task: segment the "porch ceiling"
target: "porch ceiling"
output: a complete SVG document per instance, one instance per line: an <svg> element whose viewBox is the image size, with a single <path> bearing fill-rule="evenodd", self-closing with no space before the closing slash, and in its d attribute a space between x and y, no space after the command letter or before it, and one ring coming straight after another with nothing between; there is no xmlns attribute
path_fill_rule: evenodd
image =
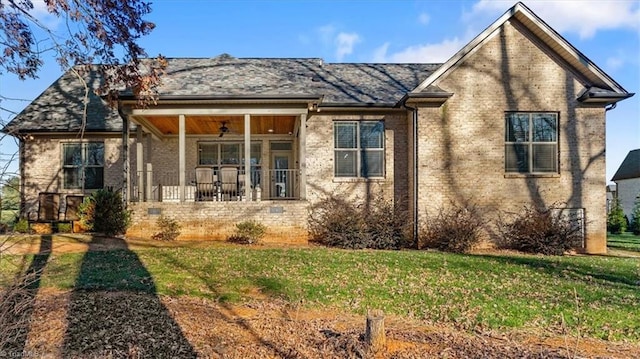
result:
<svg viewBox="0 0 640 359"><path fill-rule="evenodd" d="M200 116L186 115L185 120L186 134L191 135L220 135L220 128L224 125L230 130L225 134L234 135L244 135L244 116L240 115L236 116L232 115L214 116ZM296 120L296 116L285 116L251 115L251 134L288 134L293 132ZM177 135L179 130L179 125L178 116L167 116L158 115L154 116L137 116L140 121L155 128L164 135Z"/></svg>

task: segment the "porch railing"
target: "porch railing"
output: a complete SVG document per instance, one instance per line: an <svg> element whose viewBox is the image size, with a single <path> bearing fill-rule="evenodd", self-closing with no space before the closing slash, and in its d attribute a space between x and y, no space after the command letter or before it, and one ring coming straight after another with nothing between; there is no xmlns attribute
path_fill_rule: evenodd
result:
<svg viewBox="0 0 640 359"><path fill-rule="evenodd" d="M237 191L231 194L224 192L220 176L219 170L213 169L213 180L208 183L198 183L195 169L185 172L185 201L248 201L271 200L294 200L300 198L299 189L299 169L263 169L257 168L251 170L251 182L248 186L244 185L244 170L238 170ZM147 171L131 172L130 187L130 200L138 202L157 201L176 202L180 201L179 171L165 172Z"/></svg>

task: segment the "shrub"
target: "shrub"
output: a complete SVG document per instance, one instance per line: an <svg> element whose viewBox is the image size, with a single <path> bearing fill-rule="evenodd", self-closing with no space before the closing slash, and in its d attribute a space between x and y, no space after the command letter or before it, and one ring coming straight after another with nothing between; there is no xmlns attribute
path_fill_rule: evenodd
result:
<svg viewBox="0 0 640 359"><path fill-rule="evenodd" d="M410 246L412 223L409 219L407 210L395 204L389 200L385 200L381 197L375 197L368 209L364 207L364 220L367 230L369 238L369 248L380 249L397 249Z"/></svg>
<svg viewBox="0 0 640 359"><path fill-rule="evenodd" d="M156 224L159 228L159 232L155 233L152 237L152 239L156 240L171 241L175 240L180 234L181 226L176 219L170 218L162 215L157 219Z"/></svg>
<svg viewBox="0 0 640 359"><path fill-rule="evenodd" d="M251 221L245 221L235 224L236 229L234 234L228 237L227 241L234 243L245 244L258 244L266 232L266 227L262 224L258 222L249 220Z"/></svg>
<svg viewBox="0 0 640 359"><path fill-rule="evenodd" d="M84 200L79 207L81 222L85 228L96 232L103 233L108 236L119 235L124 234L130 223L130 213L125 207L120 193L109 188L98 190Z"/></svg>
<svg viewBox="0 0 640 359"><path fill-rule="evenodd" d="M379 249L398 249L408 244L407 235L410 224L406 212L381 197L375 197L367 204L348 202L329 196L312 207L309 222L310 241L329 246L350 249L362 249L366 248Z"/></svg>
<svg viewBox="0 0 640 359"><path fill-rule="evenodd" d="M614 198L611 209L607 217L607 231L613 234L620 234L626 231L627 227L627 220L625 216L619 200L618 198Z"/></svg>
<svg viewBox="0 0 640 359"><path fill-rule="evenodd" d="M514 215L510 221L501 220L499 228L501 236L498 241L498 246L502 248L513 249L524 252L551 255L562 255L569 250L581 246L583 240L581 219L563 214L561 206L553 205L549 207L540 207L526 206L521 212Z"/></svg>
<svg viewBox="0 0 640 359"><path fill-rule="evenodd" d="M57 232L62 233L72 233L72 224L70 223L58 223L57 226Z"/></svg>
<svg viewBox="0 0 640 359"><path fill-rule="evenodd" d="M13 231L19 233L30 233L29 223L27 219L25 218L20 218L14 223L13 227Z"/></svg>
<svg viewBox="0 0 640 359"><path fill-rule="evenodd" d="M631 216L631 222L629 228L629 229L632 233L636 235L640 235L640 194L638 194L634 203L634 205Z"/></svg>
<svg viewBox="0 0 640 359"><path fill-rule="evenodd" d="M477 206L470 204L464 205L452 203L449 206L441 208L436 215L427 215L421 227L419 239L418 248L434 248L442 251L458 253L463 253L468 251L478 244L481 240L481 230L484 222Z"/></svg>

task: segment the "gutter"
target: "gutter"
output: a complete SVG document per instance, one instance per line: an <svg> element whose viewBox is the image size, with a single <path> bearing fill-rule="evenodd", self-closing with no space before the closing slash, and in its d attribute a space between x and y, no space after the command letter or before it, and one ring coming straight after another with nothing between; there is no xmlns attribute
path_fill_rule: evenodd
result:
<svg viewBox="0 0 640 359"><path fill-rule="evenodd" d="M275 100L308 101L316 100L317 101L321 100L322 96L316 95L237 95L159 95L157 98L158 101L215 101L238 100ZM138 101L137 97L131 94L127 94L125 95L120 95L119 99L122 101Z"/></svg>

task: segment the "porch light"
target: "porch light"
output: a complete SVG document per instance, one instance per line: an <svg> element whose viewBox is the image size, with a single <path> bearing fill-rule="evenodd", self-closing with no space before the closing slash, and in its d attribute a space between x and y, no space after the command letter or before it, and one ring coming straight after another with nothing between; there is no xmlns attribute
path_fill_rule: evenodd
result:
<svg viewBox="0 0 640 359"><path fill-rule="evenodd" d="M269 133L273 133L274 132L273 128L269 128L268 131Z"/></svg>

